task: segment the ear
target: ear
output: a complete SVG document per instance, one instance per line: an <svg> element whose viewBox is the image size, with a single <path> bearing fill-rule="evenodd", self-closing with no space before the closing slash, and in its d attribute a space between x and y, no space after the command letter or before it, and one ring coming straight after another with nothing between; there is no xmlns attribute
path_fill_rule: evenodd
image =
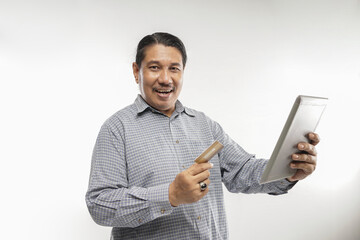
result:
<svg viewBox="0 0 360 240"><path fill-rule="evenodd" d="M138 85L139 81L139 68L137 64L135 63L137 62L133 62L132 66L133 70L133 74L136 82Z"/></svg>

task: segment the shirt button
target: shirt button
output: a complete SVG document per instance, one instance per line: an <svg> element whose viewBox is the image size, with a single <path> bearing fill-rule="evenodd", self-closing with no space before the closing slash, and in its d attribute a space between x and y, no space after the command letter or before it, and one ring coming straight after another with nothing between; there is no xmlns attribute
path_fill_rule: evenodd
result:
<svg viewBox="0 0 360 240"><path fill-rule="evenodd" d="M182 168L183 166L183 169L187 169L186 168L183 164Z"/></svg>
<svg viewBox="0 0 360 240"><path fill-rule="evenodd" d="M141 223L142 221L142 219L139 219L138 222Z"/></svg>
<svg viewBox="0 0 360 240"><path fill-rule="evenodd" d="M197 219L200 220L201 220L201 216L198 216Z"/></svg>
<svg viewBox="0 0 360 240"><path fill-rule="evenodd" d="M161 213L164 214L165 213L165 209L161 209Z"/></svg>
<svg viewBox="0 0 360 240"><path fill-rule="evenodd" d="M179 142L179 140L176 140L177 145Z"/></svg>

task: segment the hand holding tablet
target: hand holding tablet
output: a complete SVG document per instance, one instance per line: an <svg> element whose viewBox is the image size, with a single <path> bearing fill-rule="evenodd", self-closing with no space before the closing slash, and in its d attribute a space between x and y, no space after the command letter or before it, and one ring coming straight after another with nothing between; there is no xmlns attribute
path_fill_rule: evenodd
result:
<svg viewBox="0 0 360 240"><path fill-rule="evenodd" d="M292 176L288 178L286 178L290 181L294 181L301 180L305 178L311 174L315 170L317 163L317 154L316 147L315 147L320 141L320 140L319 136L315 133L309 133L307 136L310 141L309 143L305 142L300 142L297 146L300 152L292 154L292 160L293 160L290 165L290 168L295 169L296 173Z"/></svg>
<svg viewBox="0 0 360 240"><path fill-rule="evenodd" d="M294 103L291 111L269 161L264 171L260 182L265 183L287 178L290 180L296 180L292 178L298 169L290 167L290 163L294 160L294 153L298 153L298 157L302 158L311 156L311 149L302 149L309 154L305 154L301 153L298 144L302 142L309 143L308 134L314 132L319 122L328 100L327 98L304 96L299 96ZM316 141L316 139L310 139L312 141ZM306 146L310 146L309 144L305 144ZM312 144L316 146L316 143Z"/></svg>

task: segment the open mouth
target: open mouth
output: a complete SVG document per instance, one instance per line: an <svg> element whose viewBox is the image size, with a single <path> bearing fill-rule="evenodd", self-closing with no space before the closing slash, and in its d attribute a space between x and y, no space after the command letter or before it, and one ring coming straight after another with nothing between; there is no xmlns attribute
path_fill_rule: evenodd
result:
<svg viewBox="0 0 360 240"><path fill-rule="evenodd" d="M161 95L166 96L170 94L172 91L173 93L173 89L154 89L154 91Z"/></svg>

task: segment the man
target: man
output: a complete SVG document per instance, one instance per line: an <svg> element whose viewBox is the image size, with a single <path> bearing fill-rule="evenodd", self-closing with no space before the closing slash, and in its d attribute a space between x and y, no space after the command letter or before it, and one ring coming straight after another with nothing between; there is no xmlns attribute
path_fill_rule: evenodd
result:
<svg viewBox="0 0 360 240"><path fill-rule="evenodd" d="M222 182L230 192L281 194L286 193L295 183L309 175L316 169L316 152L315 145L320 141L315 133L309 134L310 143L299 143L298 147L302 154L293 154L291 167L298 170L291 178L260 185L259 180L267 162L263 159L256 159L245 151L224 132L220 125L202 113L183 106L178 99L182 87L184 70L187 58L185 48L180 39L167 33L154 33L143 38L138 45L136 61L133 65L133 73L141 93L133 104L117 112L104 123L97 139L93 154L89 187L86 197L88 208L95 222L101 225L113 227L111 239L228 239L227 225L225 214L222 187ZM195 158L217 139L225 147L211 159L210 163L194 164Z"/></svg>

